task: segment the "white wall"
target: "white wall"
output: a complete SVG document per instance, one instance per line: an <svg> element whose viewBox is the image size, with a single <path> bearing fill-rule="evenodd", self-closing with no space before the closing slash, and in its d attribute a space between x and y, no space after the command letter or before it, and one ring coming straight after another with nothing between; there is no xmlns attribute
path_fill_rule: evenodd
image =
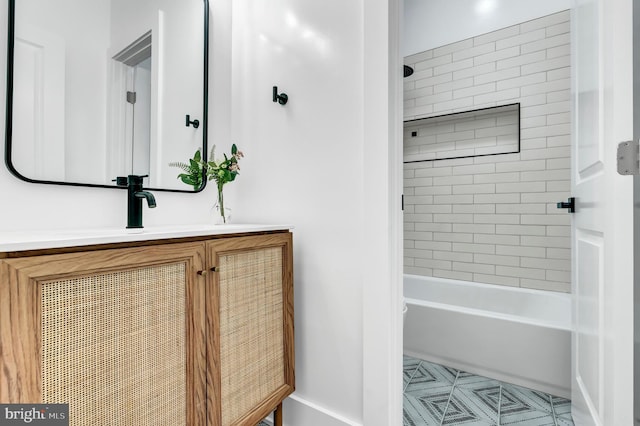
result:
<svg viewBox="0 0 640 426"><path fill-rule="evenodd" d="M362 320L362 288L361 273L356 266L362 239L362 210L363 166L361 154L363 149L362 120L362 14L359 2L300 3L286 0L264 3L235 0L233 4L233 140L245 153L237 186L239 199L235 203L234 213L243 221L287 222L296 225L294 238L296 333L296 395L318 404L352 421L359 421L362 411ZM285 107L271 101L273 85L290 97ZM342 12L337 16L332 12L339 4Z"/></svg>
<svg viewBox="0 0 640 426"><path fill-rule="evenodd" d="M388 63L386 21L389 12L387 2L344 2L340 0L317 2L235 0L233 4L233 139L246 153L237 182L234 214L245 221L284 221L295 225L294 238L296 333L296 394L285 406L285 423L290 426L351 425L361 424L385 426L399 424L401 418L384 412L401 394L400 382L389 384L387 365L390 350L400 352L400 346L388 348L388 328L395 326L384 309L371 314L367 311L380 299L389 306L396 290L389 275L389 240L389 196L387 106ZM362 63L373 59L366 56L369 32L380 36L377 54L380 75L366 73ZM381 108L382 120L368 121L365 90L366 84L385 97L380 99L373 95L368 105ZM285 107L271 101L273 85L290 97ZM382 325L369 333L378 341L367 340L368 315L376 316ZM381 10L380 25L365 18ZM366 356L379 356L380 362L373 366L367 365ZM394 206L399 215L399 191ZM327 414L319 418L318 406ZM372 374L374 383L367 382L368 376ZM401 372L399 361L395 371Z"/></svg>
<svg viewBox="0 0 640 426"><path fill-rule="evenodd" d="M11 175L5 167L0 167L0 187L2 191L2 207L0 211L0 231L78 228L126 227L126 191L118 189L93 189L89 188L30 184L20 181ZM229 63L230 39L230 4L223 2L211 2L211 77L209 102L210 124L210 138L222 147L229 148L230 118L229 106L231 79ZM162 192L155 193L158 205L157 209L144 209L144 226L175 224L211 223L210 209L214 202L215 188L211 185L203 194L177 194ZM6 82L6 31L0 31L0 80ZM0 87L0 128L5 129L5 102L6 88L4 82ZM7 0L1 0L0 5L0 27L7 28ZM85 159L91 165L91 154L87 152Z"/></svg>
<svg viewBox="0 0 640 426"><path fill-rule="evenodd" d="M406 56L455 42L543 16L571 8L571 0L427 0L404 0L405 10L404 16L403 53Z"/></svg>

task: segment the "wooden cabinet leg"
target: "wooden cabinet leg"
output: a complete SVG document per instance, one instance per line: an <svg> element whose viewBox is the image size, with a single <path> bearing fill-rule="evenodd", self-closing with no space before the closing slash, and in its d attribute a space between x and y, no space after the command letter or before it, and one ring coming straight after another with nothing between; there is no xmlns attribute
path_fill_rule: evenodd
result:
<svg viewBox="0 0 640 426"><path fill-rule="evenodd" d="M282 403L280 403L277 407L274 413L274 426L282 426L283 424L282 407Z"/></svg>

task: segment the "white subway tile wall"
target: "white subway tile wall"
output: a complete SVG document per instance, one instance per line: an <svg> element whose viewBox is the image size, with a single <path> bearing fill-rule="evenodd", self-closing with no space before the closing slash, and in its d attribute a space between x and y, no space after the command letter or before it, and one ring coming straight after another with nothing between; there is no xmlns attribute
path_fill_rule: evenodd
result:
<svg viewBox="0 0 640 426"><path fill-rule="evenodd" d="M406 63L417 71L404 82L404 120L413 120L445 114L516 103L521 103L520 153L434 160L442 158L512 151L513 139L509 134L502 138L496 127L486 127L484 133L482 120L460 123L441 122L412 136L411 129L405 128L405 161L428 159L432 161L406 163L404 169L405 273L564 292L570 292L570 217L566 210L557 210L556 203L570 197L570 12L565 11L404 58ZM490 126L510 126L497 120Z"/></svg>

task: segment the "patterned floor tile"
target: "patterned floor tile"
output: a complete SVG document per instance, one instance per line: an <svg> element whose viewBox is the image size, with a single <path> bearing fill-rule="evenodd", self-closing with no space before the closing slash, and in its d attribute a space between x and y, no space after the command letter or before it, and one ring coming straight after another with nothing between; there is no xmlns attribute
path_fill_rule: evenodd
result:
<svg viewBox="0 0 640 426"><path fill-rule="evenodd" d="M551 416L553 412L550 399L550 395L537 391L519 386L510 384L504 384L502 391L502 398L501 413L508 414L518 413L535 410L545 412Z"/></svg>
<svg viewBox="0 0 640 426"><path fill-rule="evenodd" d="M406 367L407 364L418 364L422 361L419 359L411 356L405 355L403 353L403 363Z"/></svg>
<svg viewBox="0 0 640 426"><path fill-rule="evenodd" d="M440 425L441 420L446 409L449 398L450 392L444 393L436 393L429 395L420 397L416 397L406 394L404 395L403 410L403 424L406 426L435 426Z"/></svg>
<svg viewBox="0 0 640 426"><path fill-rule="evenodd" d="M501 389L501 382L486 377L474 375L469 373L460 372L455 383L456 387L472 393L477 400L497 415Z"/></svg>
<svg viewBox="0 0 640 426"><path fill-rule="evenodd" d="M411 357L405 355L403 358L403 389L405 389L408 384L419 366L421 362L421 360Z"/></svg>
<svg viewBox="0 0 640 426"><path fill-rule="evenodd" d="M457 370L424 361L422 361L404 391L415 396L428 394L432 392L444 393L446 389L450 390L456 378Z"/></svg>
<svg viewBox="0 0 640 426"><path fill-rule="evenodd" d="M550 413L543 411L530 410L526 411L509 414L500 416L500 426L555 426L556 424L553 417Z"/></svg>
<svg viewBox="0 0 640 426"><path fill-rule="evenodd" d="M554 412L556 418L557 426L574 426L571 414L571 401L567 399L553 396L552 401Z"/></svg>
<svg viewBox="0 0 640 426"><path fill-rule="evenodd" d="M448 405L442 425L476 425L480 426L491 425L497 425L498 407L498 402L497 398L488 398L483 394L478 395L471 389L461 388L455 387ZM493 388L491 392L497 392L499 397L500 388L498 385L497 389Z"/></svg>
<svg viewBox="0 0 640 426"><path fill-rule="evenodd" d="M567 416L570 417L571 411L571 401L567 399L559 397L551 396L554 413L557 416L569 415Z"/></svg>
<svg viewBox="0 0 640 426"><path fill-rule="evenodd" d="M574 423L570 415L569 414L568 417L561 416L557 417L556 416L557 426L574 426Z"/></svg>
<svg viewBox="0 0 640 426"><path fill-rule="evenodd" d="M497 380L482 376L477 375L463 371L459 371L457 378L456 385L464 385L473 384L478 382L482 382L491 381L496 383L500 383Z"/></svg>
<svg viewBox="0 0 640 426"><path fill-rule="evenodd" d="M409 357L404 357L405 386L403 426L436 426L440 425L455 426L549 426L574 426L571 416L571 402L566 399L549 395L545 393L506 383Z"/></svg>

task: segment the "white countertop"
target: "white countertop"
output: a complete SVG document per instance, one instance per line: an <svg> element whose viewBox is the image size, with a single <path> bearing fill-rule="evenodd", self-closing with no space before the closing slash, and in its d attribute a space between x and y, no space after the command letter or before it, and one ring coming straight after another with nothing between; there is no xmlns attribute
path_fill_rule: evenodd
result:
<svg viewBox="0 0 640 426"><path fill-rule="evenodd" d="M53 230L49 231L0 231L0 252L7 252L93 245L100 244L116 243L178 238L215 235L286 230L292 230L293 226L285 225L239 224L228 224L224 225L198 225L145 227L141 230L130 230L123 228L86 229Z"/></svg>

